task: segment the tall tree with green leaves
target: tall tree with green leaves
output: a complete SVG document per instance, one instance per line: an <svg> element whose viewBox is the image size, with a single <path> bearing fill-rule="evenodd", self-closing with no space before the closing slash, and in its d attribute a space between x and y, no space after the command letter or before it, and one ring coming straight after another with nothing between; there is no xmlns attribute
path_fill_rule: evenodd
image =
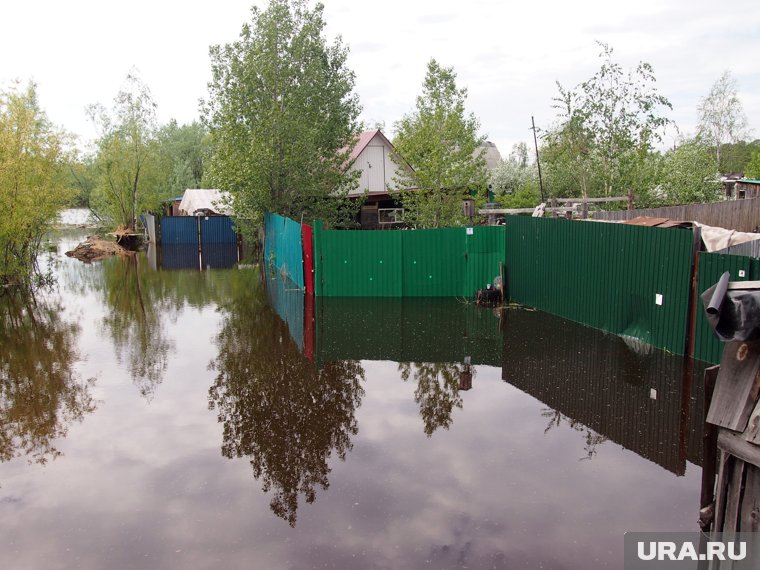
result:
<svg viewBox="0 0 760 570"><path fill-rule="evenodd" d="M684 141L675 149L668 152L665 156L663 162L663 179L661 187L665 200L670 204L705 203L718 201L721 195L720 190L721 186L717 161L710 148L698 139Z"/></svg>
<svg viewBox="0 0 760 570"><path fill-rule="evenodd" d="M29 284L37 273L36 259L41 249L42 239L60 210L67 205L73 194L65 182L66 164L65 135L51 124L39 104L35 85L31 83L24 89L14 86L0 93L0 213L0 284Z"/></svg>
<svg viewBox="0 0 760 570"><path fill-rule="evenodd" d="M417 98L415 110L396 123L396 135L393 142L397 155L412 166L413 171L403 171L397 183L403 188L404 221L413 227L434 228L464 223L462 200L473 195L485 195L489 172L480 148L486 137L479 134L480 123L473 113L467 114L465 108L467 89L457 87L454 67L442 67L434 58L428 64L422 92Z"/></svg>
<svg viewBox="0 0 760 570"><path fill-rule="evenodd" d="M527 143L521 142L515 144L507 159L502 159L490 173L489 183L491 192L493 192L495 201L507 208L533 207L539 203L541 199L537 166L535 163L530 164Z"/></svg>
<svg viewBox="0 0 760 570"><path fill-rule="evenodd" d="M722 149L724 144L737 142L748 134L748 121L738 94L737 82L727 69L716 81L707 96L702 99L698 107L698 135L704 140L715 147L717 163L721 166L722 156Z"/></svg>
<svg viewBox="0 0 760 570"><path fill-rule="evenodd" d="M643 167L655 144L661 141L663 128L670 122L662 113L672 107L668 99L657 91L653 67L642 61L633 69L625 71L621 65L613 60L613 48L600 42L602 63L599 70L590 78L572 89L567 89L558 83L559 95L555 100L555 108L559 109L560 121L558 128L548 134L550 144L558 145L564 149L555 155L562 156L574 167L580 195L593 194L596 187L594 180L598 180L599 188L598 192L606 196L646 188L650 181L642 177Z"/></svg>
<svg viewBox="0 0 760 570"><path fill-rule="evenodd" d="M745 169L745 177L752 179L760 179L760 149L753 151L750 160L747 165Z"/></svg>
<svg viewBox="0 0 760 570"><path fill-rule="evenodd" d="M122 225L128 229L135 229L137 215L143 210L155 208L164 197L157 194L160 187L158 175L156 133L157 129L156 106L149 89L134 72L130 72L123 87L116 96L112 111L107 110L100 103L88 106L88 113L99 131L95 162L98 178L91 197L91 207L101 218L115 225Z"/></svg>
<svg viewBox="0 0 760 570"><path fill-rule="evenodd" d="M201 123L196 121L190 124L180 125L173 119L169 123L159 128L156 135L157 143L158 159L163 179L161 193L173 197L180 196L187 188L201 188L203 183L205 166L210 152L210 139L207 131Z"/></svg>
<svg viewBox="0 0 760 570"><path fill-rule="evenodd" d="M348 51L339 38L328 44L324 31L323 5L319 2L310 10L305 0L270 0L265 10L252 7L250 23L245 24L236 43L211 47L212 76L207 100L202 103L204 121L210 131L213 151L208 168L210 184L232 193L237 216L257 220L263 211L273 211L298 219L321 218L336 224L350 208L347 196L357 177L347 174L347 159L359 130L358 118L360 110L358 97L354 92L355 75L347 66Z"/></svg>

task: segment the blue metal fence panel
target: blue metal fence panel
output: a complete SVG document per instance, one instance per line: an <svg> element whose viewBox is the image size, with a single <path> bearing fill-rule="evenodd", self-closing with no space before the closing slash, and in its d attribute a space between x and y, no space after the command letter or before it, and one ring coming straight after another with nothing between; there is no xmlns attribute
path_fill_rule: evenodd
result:
<svg viewBox="0 0 760 570"><path fill-rule="evenodd" d="M166 270L181 269L191 269L198 270L200 267L199 253L197 245L187 244L170 244L161 246L160 255L160 264L161 268Z"/></svg>
<svg viewBox="0 0 760 570"><path fill-rule="evenodd" d="M210 244L233 244L237 242L237 237L233 227L233 223L231 218L227 216L209 216L201 218L200 222L201 226L201 240L203 245Z"/></svg>
<svg viewBox="0 0 760 570"><path fill-rule="evenodd" d="M224 269L234 267L238 261L238 253L237 244L233 243L212 243L208 244L204 244L201 253L201 260L203 268L208 269Z"/></svg>
<svg viewBox="0 0 760 570"><path fill-rule="evenodd" d="M161 240L163 245L188 244L193 244L198 245L198 221L196 217L190 216L170 216L161 219Z"/></svg>

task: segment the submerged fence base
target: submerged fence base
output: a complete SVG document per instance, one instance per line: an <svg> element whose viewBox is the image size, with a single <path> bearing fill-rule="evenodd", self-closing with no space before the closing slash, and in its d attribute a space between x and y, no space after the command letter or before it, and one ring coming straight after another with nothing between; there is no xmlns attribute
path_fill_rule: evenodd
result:
<svg viewBox="0 0 760 570"><path fill-rule="evenodd" d="M301 288L312 289L317 297L463 297L469 299L501 276L508 300L681 355L686 354L708 362L717 362L720 350L694 299L715 281L726 265L737 268L731 279L760 278L760 261L749 262L747 258L701 254L700 263L695 265L697 235L691 230L508 216L506 226L412 230L372 231L323 230L317 221L312 228L280 216L266 214L265 261ZM687 339L696 338L693 355ZM737 273L742 265L745 277Z"/></svg>

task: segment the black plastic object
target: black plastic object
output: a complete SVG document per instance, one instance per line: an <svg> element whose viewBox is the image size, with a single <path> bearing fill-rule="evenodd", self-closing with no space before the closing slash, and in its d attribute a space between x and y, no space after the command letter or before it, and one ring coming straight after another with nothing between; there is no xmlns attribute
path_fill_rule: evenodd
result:
<svg viewBox="0 0 760 570"><path fill-rule="evenodd" d="M760 290L728 290L729 273L725 272L717 283L705 291L701 296L702 301L705 308L707 319L719 339L726 341L736 340L741 341L748 341L760 338Z"/></svg>

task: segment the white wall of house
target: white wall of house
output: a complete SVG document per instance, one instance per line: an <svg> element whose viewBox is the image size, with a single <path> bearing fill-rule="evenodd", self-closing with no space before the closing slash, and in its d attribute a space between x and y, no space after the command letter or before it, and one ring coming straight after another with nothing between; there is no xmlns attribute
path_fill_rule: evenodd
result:
<svg viewBox="0 0 760 570"><path fill-rule="evenodd" d="M402 168L392 159L390 147L381 135L377 134L370 141L356 159L349 171L361 171L358 188L349 195L361 194L365 192L376 193L388 192L388 188L395 189L397 185L393 179L398 176L397 172Z"/></svg>

